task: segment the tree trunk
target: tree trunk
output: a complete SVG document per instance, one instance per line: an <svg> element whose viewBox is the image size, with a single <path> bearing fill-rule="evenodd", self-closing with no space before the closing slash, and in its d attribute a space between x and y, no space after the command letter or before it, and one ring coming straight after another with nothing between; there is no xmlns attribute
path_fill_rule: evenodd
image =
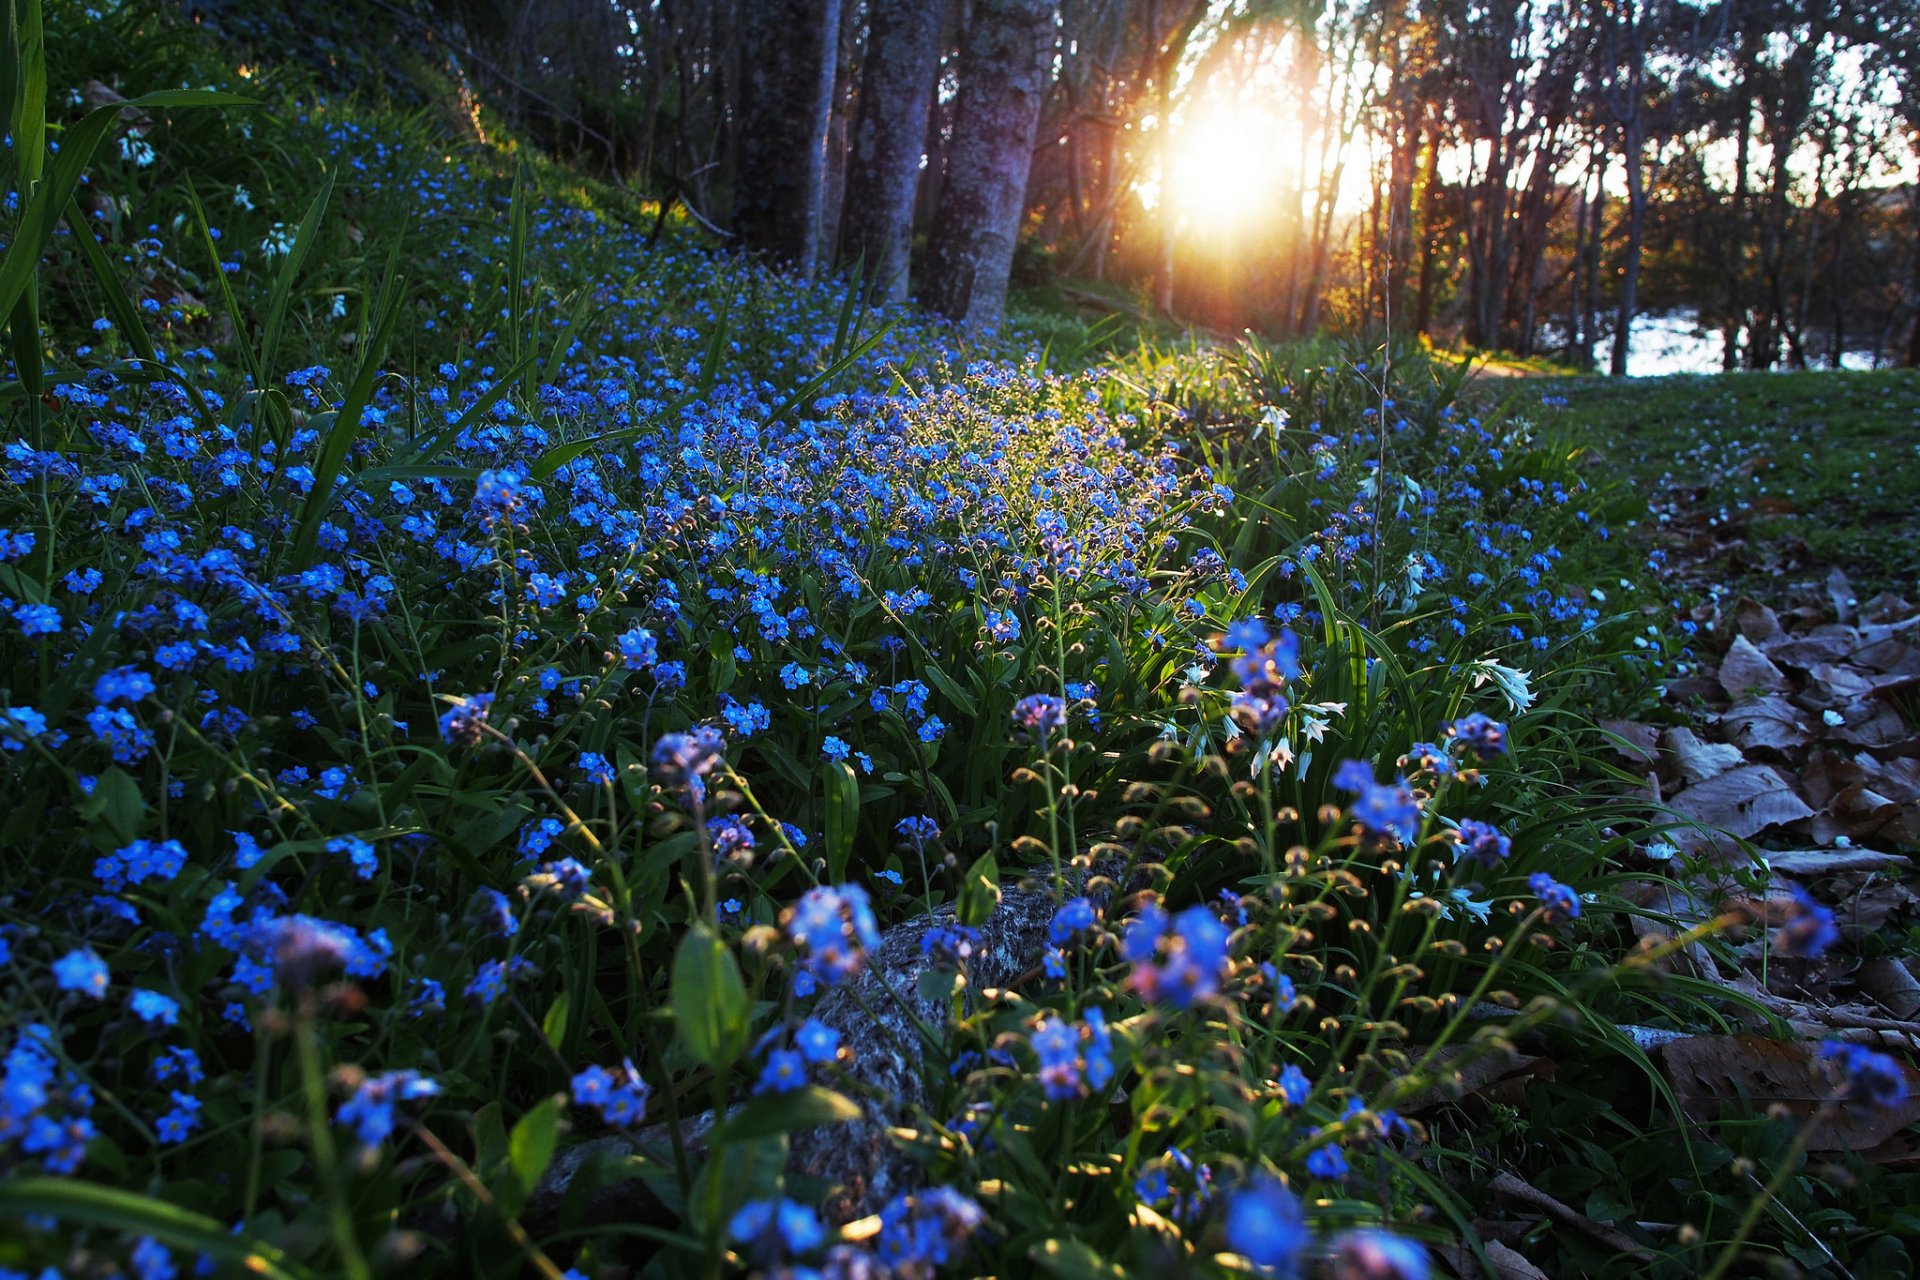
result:
<svg viewBox="0 0 1920 1280"><path fill-rule="evenodd" d="M1904 360L1905 367L1920 368L1920 191L1909 191L1909 207L1913 218L1915 234L1912 252L1911 283L1911 300L1915 314Z"/></svg>
<svg viewBox="0 0 1920 1280"><path fill-rule="evenodd" d="M823 152L831 107L841 0L752 0L741 6L741 49L740 110L734 174L733 230L741 246L805 277L815 268L823 195Z"/></svg>
<svg viewBox="0 0 1920 1280"><path fill-rule="evenodd" d="M932 87L938 72L944 4L937 0L871 0L869 38L849 159L838 256L844 266L861 259L875 297L897 302L906 298L913 216L925 148Z"/></svg>
<svg viewBox="0 0 1920 1280"><path fill-rule="evenodd" d="M835 75L823 159L824 187L817 248L818 260L829 265L836 262L844 215L852 132L859 99L857 73L861 62L864 25L860 4L842 0L836 47Z"/></svg>
<svg viewBox="0 0 1920 1280"><path fill-rule="evenodd" d="M1623 127L1624 142L1623 149L1628 189L1628 211L1625 254L1619 311L1615 329L1611 363L1611 375L1618 377L1626 376L1631 332L1631 323L1637 311L1637 294L1646 204L1643 162L1644 141L1642 137L1641 106L1637 100L1628 107L1626 121Z"/></svg>
<svg viewBox="0 0 1920 1280"><path fill-rule="evenodd" d="M1743 31L1739 45L1740 75L1737 91L1741 115L1736 150L1736 174L1731 216L1726 230L1733 238L1731 244L1723 244L1719 251L1726 260L1726 311L1722 361L1723 371L1732 372L1739 368L1739 336L1745 309L1743 297L1744 247L1748 199L1752 119L1749 40Z"/></svg>
<svg viewBox="0 0 1920 1280"><path fill-rule="evenodd" d="M966 42L946 182L930 237L923 303L977 334L992 334L1001 322L1017 239L1025 210L1025 188L1054 45L1054 0L977 0Z"/></svg>

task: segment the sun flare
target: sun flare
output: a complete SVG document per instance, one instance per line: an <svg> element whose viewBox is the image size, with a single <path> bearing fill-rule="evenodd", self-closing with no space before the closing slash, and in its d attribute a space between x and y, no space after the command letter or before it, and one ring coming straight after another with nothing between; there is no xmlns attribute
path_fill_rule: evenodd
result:
<svg viewBox="0 0 1920 1280"><path fill-rule="evenodd" d="M1173 140L1173 157L1169 169L1169 207L1181 221L1202 234L1219 235L1247 231L1272 214L1279 194L1279 122L1272 115L1231 108L1212 108L1180 125Z"/></svg>

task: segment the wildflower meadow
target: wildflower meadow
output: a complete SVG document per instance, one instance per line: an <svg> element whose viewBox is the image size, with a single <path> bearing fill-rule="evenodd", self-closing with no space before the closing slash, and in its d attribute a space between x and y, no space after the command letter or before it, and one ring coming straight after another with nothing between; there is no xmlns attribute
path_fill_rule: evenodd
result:
<svg viewBox="0 0 1920 1280"><path fill-rule="evenodd" d="M1703 643L1639 528L1646 496L1590 460L1576 403L1474 400L1462 369L1396 337L1286 344L1120 339L1031 315L984 339L832 274L805 283L712 243L693 222L512 140L451 141L436 111L325 88L294 67L250 66L141 7L14 6L0 311L11 318L0 519L0 1276L820 1276L1495 1275L1481 1219L1504 1158L1609 1241L1549 1215L1536 1244L1559 1275L1727 1276L1825 1264L1780 1205L1818 1216L1830 1190L1800 1184L1808 1124L1906 1106L1909 1071L1875 1046L1836 1038L1813 1065L1809 1107L1725 1129L1694 1123L1632 1029L1728 1030L1739 999L1678 963L1694 950L1755 942L1781 965L1833 945L1832 911L1818 902L1673 920L1630 889L1683 882L1674 816L1643 795L1602 721L1643 719ZM1849 1257L1857 1275L1901 1275L1898 1219L1880 1216ZM1559 1078L1511 1072L1551 1055Z"/></svg>

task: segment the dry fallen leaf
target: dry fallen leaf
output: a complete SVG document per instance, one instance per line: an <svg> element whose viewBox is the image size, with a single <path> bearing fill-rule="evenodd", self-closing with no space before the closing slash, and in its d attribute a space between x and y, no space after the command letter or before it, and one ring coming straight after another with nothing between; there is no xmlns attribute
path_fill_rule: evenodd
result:
<svg viewBox="0 0 1920 1280"><path fill-rule="evenodd" d="M1721 664L1718 680L1730 697L1737 700L1753 693L1785 693L1790 687L1784 673L1743 634L1735 638Z"/></svg>
<svg viewBox="0 0 1920 1280"><path fill-rule="evenodd" d="M1603 720L1597 723L1599 728L1621 740L1610 744L1618 755L1634 764L1651 764L1657 760L1660 731L1655 726L1620 720Z"/></svg>
<svg viewBox="0 0 1920 1280"><path fill-rule="evenodd" d="M1769 606L1744 596L1736 606L1733 621L1736 632L1756 645L1762 645L1784 634L1777 614Z"/></svg>
<svg viewBox="0 0 1920 1280"><path fill-rule="evenodd" d="M1435 1248L1456 1276L1467 1278L1485 1278L1489 1280L1550 1280L1547 1274L1535 1267L1512 1248L1497 1241L1486 1241L1484 1245L1487 1258L1494 1265L1491 1273L1482 1266L1471 1250L1463 1244L1441 1244Z"/></svg>
<svg viewBox="0 0 1920 1280"><path fill-rule="evenodd" d="M1809 633L1786 636L1767 643L1762 651L1776 665L1804 671L1820 664L1845 661L1860 645L1860 635L1849 627L1826 626Z"/></svg>
<svg viewBox="0 0 1920 1280"><path fill-rule="evenodd" d="M1522 1075L1528 1080L1553 1077L1553 1063L1539 1056L1516 1054L1509 1050L1488 1051L1462 1045L1443 1047L1431 1069L1435 1081L1396 1102L1394 1110L1406 1114L1417 1114L1438 1105L1485 1091L1502 1080Z"/></svg>
<svg viewBox="0 0 1920 1280"><path fill-rule="evenodd" d="M1912 863L1904 856L1879 851L1852 849L1816 849L1789 851L1765 851L1762 855L1770 868L1780 873L1804 878L1838 873L1887 870L1904 871L1911 869Z"/></svg>
<svg viewBox="0 0 1920 1280"><path fill-rule="evenodd" d="M1915 606L1904 598L1890 592L1883 591L1858 608L1863 623L1883 625L1912 617L1916 614Z"/></svg>
<svg viewBox="0 0 1920 1280"><path fill-rule="evenodd" d="M1788 825L1813 817L1815 812L1800 799L1788 778L1777 769L1766 765L1748 765L1719 774L1684 790L1667 801L1670 807L1686 816L1742 838L1751 838L1770 828Z"/></svg>
<svg viewBox="0 0 1920 1280"><path fill-rule="evenodd" d="M1900 1063L1910 1083L1910 1097L1898 1107L1880 1108L1861 1103L1838 1102L1822 1112L1822 1103L1833 1096L1836 1085L1828 1067L1817 1058L1817 1043L1780 1041L1756 1035L1691 1037L1665 1045L1659 1051L1680 1105L1689 1120L1704 1123L1778 1106L1812 1126L1807 1145L1813 1151L1855 1151L1872 1160L1872 1149L1920 1119L1920 1071Z"/></svg>
<svg viewBox="0 0 1920 1280"><path fill-rule="evenodd" d="M1855 979L1862 990L1876 999L1896 1018L1910 1020L1920 1015L1920 980L1904 962L1890 955L1867 962L1855 975Z"/></svg>
<svg viewBox="0 0 1920 1280"><path fill-rule="evenodd" d="M1727 740L1749 754L1761 754L1784 760L1812 743L1813 733L1802 713L1778 693L1743 699L1717 717L1716 721Z"/></svg>
<svg viewBox="0 0 1920 1280"><path fill-rule="evenodd" d="M1831 740L1878 751L1890 752L1895 749L1903 749L1919 741L1895 709L1878 698L1868 698L1837 708L1843 723L1829 729L1826 736Z"/></svg>
<svg viewBox="0 0 1920 1280"><path fill-rule="evenodd" d="M1681 776L1689 783L1700 784L1741 765L1745 760L1738 748L1727 744L1702 742L1689 728L1674 728L1662 735L1663 748L1672 758Z"/></svg>
<svg viewBox="0 0 1920 1280"><path fill-rule="evenodd" d="M1815 816L1813 833L1816 843L1831 844L1843 837L1856 841L1877 839L1889 843L1909 843L1915 839L1913 825L1900 804L1862 784L1856 783L1837 792L1824 811Z"/></svg>
<svg viewBox="0 0 1920 1280"><path fill-rule="evenodd" d="M1826 581L1827 593L1839 621L1844 624L1853 622L1857 613L1858 602L1851 584L1845 573L1836 566L1828 575Z"/></svg>

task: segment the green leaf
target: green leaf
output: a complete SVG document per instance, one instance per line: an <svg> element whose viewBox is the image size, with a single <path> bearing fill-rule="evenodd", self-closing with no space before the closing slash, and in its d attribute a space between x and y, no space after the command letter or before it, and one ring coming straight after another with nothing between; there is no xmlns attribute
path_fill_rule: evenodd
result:
<svg viewBox="0 0 1920 1280"><path fill-rule="evenodd" d="M678 948L672 965L671 990L674 1014L689 1053L697 1061L719 1072L729 1068L744 1050L748 1034L750 1006L735 957L724 941L702 924L687 934Z"/></svg>
<svg viewBox="0 0 1920 1280"><path fill-rule="evenodd" d="M824 830L824 850L830 882L836 884L844 882L850 861L858 825L860 800L858 780L851 767L840 761L828 761L823 768L826 803Z"/></svg>
<svg viewBox="0 0 1920 1280"><path fill-rule="evenodd" d="M82 816L88 819L101 818L122 841L132 841L139 833L146 809L139 785L128 773L116 766L108 768L99 777L92 792L80 807Z"/></svg>
<svg viewBox="0 0 1920 1280"><path fill-rule="evenodd" d="M312 1274L270 1243L229 1234L224 1224L164 1202L129 1191L67 1178L19 1178L0 1183L0 1219L16 1220L42 1214L73 1224L84 1224L115 1232L150 1236L176 1248L201 1252L250 1274L274 1280L307 1280Z"/></svg>
<svg viewBox="0 0 1920 1280"><path fill-rule="evenodd" d="M936 664L929 662L924 665L924 674L928 683L941 693L961 712L970 719L978 718L979 708L976 699L964 690Z"/></svg>
<svg viewBox="0 0 1920 1280"><path fill-rule="evenodd" d="M212 273L228 317L234 328L237 347L254 387L265 388L266 382L260 355L244 337L245 326L226 274L203 207L192 184L182 183L186 196L195 213L202 240L212 265ZM240 407L242 399L236 399L235 410Z"/></svg>
<svg viewBox="0 0 1920 1280"><path fill-rule="evenodd" d="M4 53L0 55L0 132L12 139L12 157L19 171L19 188L24 195L42 176L45 158L45 127L46 71L42 4L37 0L22 0L7 6Z"/></svg>
<svg viewBox="0 0 1920 1280"><path fill-rule="evenodd" d="M552 1161L557 1146L561 1099L550 1095L526 1113L515 1125L509 1138L509 1164L517 1186L515 1200L508 1213L517 1213L538 1186Z"/></svg>
<svg viewBox="0 0 1920 1280"><path fill-rule="evenodd" d="M259 356L263 371L269 374L274 369L286 315L298 275L312 249L331 198L335 181L334 175L329 173L302 220L270 295L263 339Z"/></svg>
<svg viewBox="0 0 1920 1280"><path fill-rule="evenodd" d="M551 1004L543 1020L542 1027L543 1036L556 1052L560 1051L568 1028L570 1012L570 1003L568 993L563 990Z"/></svg>
<svg viewBox="0 0 1920 1280"><path fill-rule="evenodd" d="M304 507L292 551L292 565L297 571L310 564L338 475L343 468L373 392L380 364L397 322L405 280L397 275L399 248L397 243L390 257L376 312L375 328L364 345L358 371L333 419L313 467L313 482Z"/></svg>
<svg viewBox="0 0 1920 1280"><path fill-rule="evenodd" d="M722 1143L744 1142L822 1126L846 1123L862 1118L863 1112L858 1105L840 1093L818 1086L810 1085L788 1093L763 1095L750 1101L719 1129L715 1141Z"/></svg>
<svg viewBox="0 0 1920 1280"><path fill-rule="evenodd" d="M1122 1280L1130 1274L1118 1265L1102 1258L1091 1246L1076 1240L1053 1238L1035 1244L1027 1251L1029 1259L1047 1273L1073 1280Z"/></svg>
<svg viewBox="0 0 1920 1280"><path fill-rule="evenodd" d="M964 927L981 927L1000 904L1001 892L999 885L1000 869L993 852L983 853L967 871L956 902L956 922Z"/></svg>

